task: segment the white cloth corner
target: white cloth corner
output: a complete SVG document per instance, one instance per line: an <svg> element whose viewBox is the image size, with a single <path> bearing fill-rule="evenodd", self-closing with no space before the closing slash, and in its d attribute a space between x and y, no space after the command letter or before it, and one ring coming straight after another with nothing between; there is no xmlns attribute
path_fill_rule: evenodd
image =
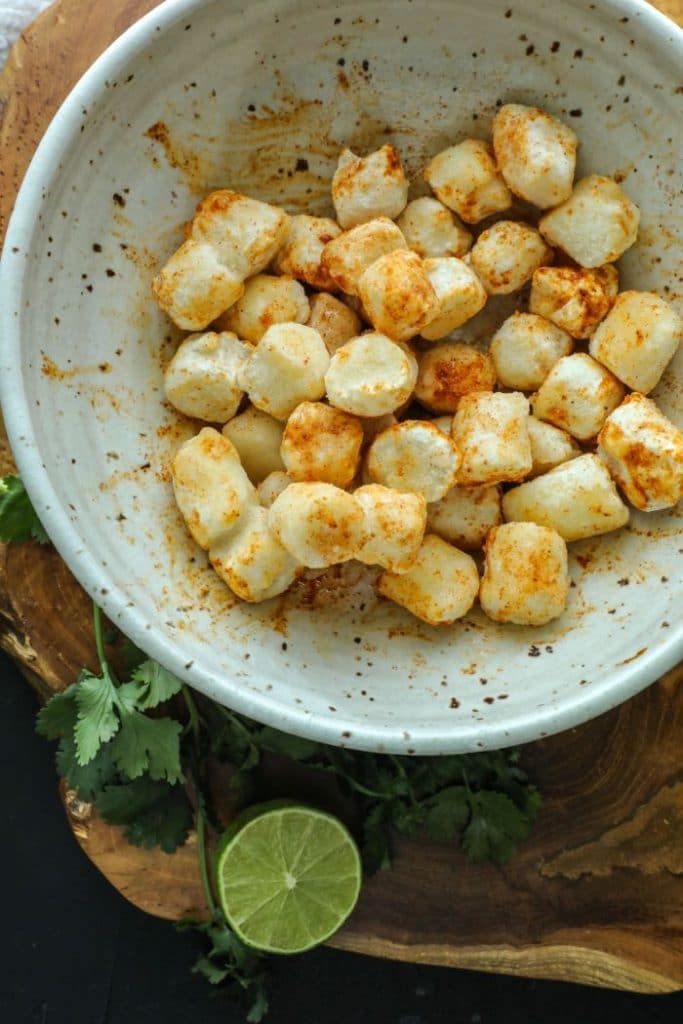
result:
<svg viewBox="0 0 683 1024"><path fill-rule="evenodd" d="M0 69L4 66L10 48L26 25L38 15L44 9L49 6L50 0L0 0Z"/></svg>

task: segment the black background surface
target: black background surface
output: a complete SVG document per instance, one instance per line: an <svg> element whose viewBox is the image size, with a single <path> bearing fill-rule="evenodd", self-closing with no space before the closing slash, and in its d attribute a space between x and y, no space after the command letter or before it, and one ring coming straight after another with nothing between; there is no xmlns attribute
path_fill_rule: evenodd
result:
<svg viewBox="0 0 683 1024"><path fill-rule="evenodd" d="M239 1024L244 1018L240 1008L189 971L200 950L200 940L191 934L178 934L170 924L153 919L129 906L92 866L73 840L58 798L51 746L33 733L36 700L10 661L0 656L0 715L4 825L0 844L5 911L0 942L0 1024L230 1024ZM298 958L276 961L272 979L270 1024L548 1024L591 1024L609 1019L624 1024L679 1024L683 1018L683 994L651 997L376 960L321 948Z"/></svg>

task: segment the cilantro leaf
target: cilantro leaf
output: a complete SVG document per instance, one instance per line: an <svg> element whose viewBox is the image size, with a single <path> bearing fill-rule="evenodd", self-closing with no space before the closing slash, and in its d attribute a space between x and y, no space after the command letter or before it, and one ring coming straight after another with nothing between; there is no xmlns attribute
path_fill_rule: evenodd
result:
<svg viewBox="0 0 683 1024"><path fill-rule="evenodd" d="M163 782L144 777L134 781L106 786L97 795L94 802L96 808L106 822L124 826L126 838L134 845L149 848L159 845L163 851L170 854L186 841L193 819L192 809L184 789L181 785L170 786Z"/></svg>
<svg viewBox="0 0 683 1024"><path fill-rule="evenodd" d="M461 831L470 817L470 810L467 798L467 789L463 786L451 786L443 789L428 800L425 818L425 825L431 837L436 840L453 840Z"/></svg>
<svg viewBox="0 0 683 1024"><path fill-rule="evenodd" d="M19 544L33 538L42 544L48 544L50 540L33 507L20 477L15 474L9 474L0 479L0 540L4 542L14 541Z"/></svg>
<svg viewBox="0 0 683 1024"><path fill-rule="evenodd" d="M259 1024L269 1009L266 988L266 975L263 955L244 944L231 929L219 911L215 911L212 921L198 925L192 922L180 922L175 926L182 930L189 926L206 935L211 944L207 954L200 957L192 968L193 972L201 975L214 985L227 981L232 989L246 997L248 1004L246 1019L249 1024Z"/></svg>
<svg viewBox="0 0 683 1024"><path fill-rule="evenodd" d="M367 812L363 824L363 840L361 848L361 852L364 869L368 874L372 874L379 870L388 869L391 865L391 849L390 816L387 806L383 803L377 803Z"/></svg>
<svg viewBox="0 0 683 1024"><path fill-rule="evenodd" d="M78 760L76 744L73 734L61 738L56 754L56 767L58 775L66 780L68 786L77 790L81 799L90 803L108 782L113 779L116 773L110 745L106 744L99 749L97 754L84 766Z"/></svg>
<svg viewBox="0 0 683 1024"><path fill-rule="evenodd" d="M139 710L151 709L168 700L180 691L182 684L178 678L154 660L147 659L135 669L132 675L132 680L139 684L137 706Z"/></svg>
<svg viewBox="0 0 683 1024"><path fill-rule="evenodd" d="M102 745L111 739L119 729L119 719L115 710L118 704L117 690L108 672L99 677L87 672L83 672L75 688L75 698L78 710L77 721L74 732L79 763L83 766L93 759Z"/></svg>
<svg viewBox="0 0 683 1024"><path fill-rule="evenodd" d="M41 735L50 740L57 739L72 734L77 720L77 708L75 700L75 692L76 684L72 684L65 690L54 694L40 710L36 720L36 731Z"/></svg>
<svg viewBox="0 0 683 1024"><path fill-rule="evenodd" d="M180 736L183 728L178 721L170 718L150 718L136 710L125 708L122 714L121 726L112 743L112 752L115 763L121 772L131 779L136 779L147 772L153 780L165 780L171 784L184 780L180 760Z"/></svg>
<svg viewBox="0 0 683 1024"><path fill-rule="evenodd" d="M261 749L288 757L296 761L306 761L319 754L321 749L321 744L304 738L288 734L269 726L264 726L257 735L258 744Z"/></svg>
<svg viewBox="0 0 683 1024"><path fill-rule="evenodd" d="M518 843L529 834L529 822L523 813L508 796L502 793L484 790L469 794L468 800L471 812L471 818L463 833L462 840L463 849L473 862L490 861L501 864L508 860L515 853Z"/></svg>

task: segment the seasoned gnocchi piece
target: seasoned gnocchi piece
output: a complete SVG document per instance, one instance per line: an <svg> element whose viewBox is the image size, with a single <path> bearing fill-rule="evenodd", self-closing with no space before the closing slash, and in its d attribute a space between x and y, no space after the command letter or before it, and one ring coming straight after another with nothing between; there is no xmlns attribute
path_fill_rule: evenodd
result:
<svg viewBox="0 0 683 1024"><path fill-rule="evenodd" d="M423 353L420 360L414 398L432 412L455 412L463 395L475 391L492 391L496 381L496 372L490 355L466 344L455 342L447 342L430 349Z"/></svg>
<svg viewBox="0 0 683 1024"><path fill-rule="evenodd" d="M532 456L532 468L530 476L537 476L546 472L560 464L581 455L581 449L572 436L564 430L538 419L530 415L527 424Z"/></svg>
<svg viewBox="0 0 683 1024"><path fill-rule="evenodd" d="M363 327L359 316L345 303L331 295L321 292L310 297L310 315L306 325L318 331L324 342L331 357L342 345L358 335Z"/></svg>
<svg viewBox="0 0 683 1024"><path fill-rule="evenodd" d="M415 386L418 372L417 361L408 348L398 344L379 332L368 332L344 344L333 356L324 380L329 402L335 407L361 417L376 417L392 413L410 398Z"/></svg>
<svg viewBox="0 0 683 1024"><path fill-rule="evenodd" d="M368 317L375 328L396 341L407 341L416 336L438 312L438 300L422 261L413 251L397 250L380 257L363 272L358 284L360 297Z"/></svg>
<svg viewBox="0 0 683 1024"><path fill-rule="evenodd" d="M614 267L607 265L594 270L565 267L541 267L533 274L529 305L530 312L545 317L575 338L582 339L590 337L602 319L606 316L613 304L618 292L618 273Z"/></svg>
<svg viewBox="0 0 683 1024"><path fill-rule="evenodd" d="M269 327L243 367L239 376L239 384L248 394L253 405L278 419L285 420L299 403L305 400L316 400L323 397L325 390L325 377L330 361L326 348L318 332L307 326L289 323Z"/></svg>
<svg viewBox="0 0 683 1024"><path fill-rule="evenodd" d="M257 490L260 503L264 508L269 508L280 494L293 482L290 476L286 472L277 470L270 473L258 486Z"/></svg>
<svg viewBox="0 0 683 1024"><path fill-rule="evenodd" d="M613 179L597 175L590 175L579 181L568 199L540 219L539 230L549 244L563 250L579 265L586 268L596 268L615 261L636 241L640 217L640 211Z"/></svg>
<svg viewBox="0 0 683 1024"><path fill-rule="evenodd" d="M484 306L487 300L486 291L474 271L463 261L454 257L432 258L423 260L423 268L436 295L437 306L434 314L420 332L423 338L430 341L441 339L477 314Z"/></svg>
<svg viewBox="0 0 683 1024"><path fill-rule="evenodd" d="M607 419L598 437L598 453L629 502L641 511L653 511L672 507L683 498L683 431L668 419L651 400L638 393L627 395L622 403Z"/></svg>
<svg viewBox="0 0 683 1024"><path fill-rule="evenodd" d="M175 499L189 531L196 543L206 550L228 538L249 508L257 503L255 490L240 462L238 453L230 441L213 428L207 427L181 445L173 460L171 469Z"/></svg>
<svg viewBox="0 0 683 1024"><path fill-rule="evenodd" d="M628 386L645 394L649 393L658 383L667 365L675 353L683 336L683 321L670 304L654 293L627 291L618 296L610 312L594 334L589 349L592 356L606 366Z"/></svg>
<svg viewBox="0 0 683 1024"><path fill-rule="evenodd" d="M489 531L502 522L501 501L501 491L499 486L484 485L479 487L467 487L455 486L439 501L428 505L427 514L429 530L455 546L467 550L474 550L482 547Z"/></svg>
<svg viewBox="0 0 683 1024"><path fill-rule="evenodd" d="M348 230L326 244L321 257L321 266L342 291L354 296L359 294L359 281L365 270L379 258L395 250L408 248L400 229L387 217L378 217Z"/></svg>
<svg viewBox="0 0 683 1024"><path fill-rule="evenodd" d="M442 203L433 197L424 196L411 201L396 222L404 236L408 247L423 258L454 257L462 257L472 246L472 235L464 226L456 215Z"/></svg>
<svg viewBox="0 0 683 1024"><path fill-rule="evenodd" d="M496 166L492 147L482 140L468 139L441 152L431 160L424 173L424 178L440 201L458 214L465 223L476 223L489 215L507 210L512 204L512 196Z"/></svg>
<svg viewBox="0 0 683 1024"><path fill-rule="evenodd" d="M354 496L363 508L365 540L355 557L364 564L379 565L395 573L408 571L414 563L424 536L426 521L426 503L422 494L406 493L375 484L360 487L354 491Z"/></svg>
<svg viewBox="0 0 683 1024"><path fill-rule="evenodd" d="M360 158L347 148L342 150L332 181L331 192L338 222L344 228L349 228L381 216L396 219L406 206L408 194L408 182L403 170L398 152L393 146L386 144L378 150Z"/></svg>
<svg viewBox="0 0 683 1024"><path fill-rule="evenodd" d="M370 447L367 458L367 470L372 481L400 491L412 491L423 495L428 502L439 501L453 485L461 462L460 452L451 439L429 421L415 420L406 420L387 429L377 436Z"/></svg>
<svg viewBox="0 0 683 1024"><path fill-rule="evenodd" d="M223 422L233 417L239 407L243 394L237 383L237 372L247 357L249 350L233 333L207 333L188 336L180 345L165 371L164 386L167 400L184 415L211 422Z"/></svg>
<svg viewBox="0 0 683 1024"><path fill-rule="evenodd" d="M348 487L356 475L360 462L360 452L364 437L362 425L355 416L321 402L310 402L306 401L297 406L288 419L282 440L281 455L288 474L294 481L322 481L344 488Z"/></svg>
<svg viewBox="0 0 683 1024"><path fill-rule="evenodd" d="M470 253L471 266L481 281L488 294L508 294L520 290L538 268L552 262L554 254L535 228L520 222L503 220L497 222L480 234Z"/></svg>
<svg viewBox="0 0 683 1024"><path fill-rule="evenodd" d="M480 589L480 600L483 612L495 621L526 625L542 625L558 617L565 610L569 589L568 557L565 541L556 530L530 522L514 522L495 527L488 536L485 546L485 566Z"/></svg>
<svg viewBox="0 0 683 1024"><path fill-rule="evenodd" d="M507 185L514 194L542 209L556 206L571 196L579 138L568 126L540 109L518 104L505 104L497 113L492 124L493 146L498 167Z"/></svg>
<svg viewBox="0 0 683 1024"><path fill-rule="evenodd" d="M302 215L290 216L287 235L283 246L275 258L274 267L277 273L288 275L304 282L315 288L330 290L334 290L336 286L329 274L321 265L322 252L327 243L341 234L341 229L335 221L329 218Z"/></svg>
<svg viewBox="0 0 683 1024"><path fill-rule="evenodd" d="M184 330L197 331L204 329L240 298L244 290L242 278L220 262L214 249L209 245L189 239L171 256L152 282L152 293L158 305L178 327Z"/></svg>
<svg viewBox="0 0 683 1024"><path fill-rule="evenodd" d="M277 323L305 323L309 320L310 308L308 299L302 285L291 277L280 277L264 274L258 274L246 281L243 295L231 308L225 316L224 321L228 329L249 342L257 343L270 326Z"/></svg>
<svg viewBox="0 0 683 1024"><path fill-rule="evenodd" d="M573 340L569 334L544 317L531 313L514 312L498 329L491 342L490 351L498 381L504 387L527 391L536 391L559 358L570 354L573 349Z"/></svg>
<svg viewBox="0 0 683 1024"><path fill-rule="evenodd" d="M377 583L378 593L395 602L423 621L431 625L448 625L467 614L476 599L479 588L479 576L476 565L471 556L459 550L433 534L428 534L424 539L413 565L407 572L400 574L388 571L382 574Z"/></svg>
<svg viewBox="0 0 683 1024"><path fill-rule="evenodd" d="M270 527L283 545L297 561L309 568L322 568L354 558L361 549L365 539L363 508L353 495L331 484L320 482L293 482L276 498L268 511Z"/></svg>
<svg viewBox="0 0 683 1024"><path fill-rule="evenodd" d="M508 521L534 522L554 529L568 542L603 534L619 528L628 522L629 512L619 495L607 469L599 457L593 454L584 454L508 491L503 498L503 516Z"/></svg>
<svg viewBox="0 0 683 1024"><path fill-rule="evenodd" d="M236 275L243 280L263 270L271 261L284 243L287 235L289 218L285 211L277 207L227 189L222 189L212 193L199 203L190 228L190 238L208 243L215 249L218 259Z"/></svg>
<svg viewBox="0 0 683 1024"><path fill-rule="evenodd" d="M249 508L243 523L234 535L212 546L209 555L211 565L220 577L238 597L247 602L253 603L267 600L283 593L303 571L302 567L279 542L268 526L268 510L258 505Z"/></svg>
<svg viewBox="0 0 683 1024"><path fill-rule="evenodd" d="M489 484L523 479L530 472L532 465L531 451L527 428L530 401L520 392L503 393L482 391L466 394L461 398L452 422L452 436L463 457L457 480L458 484L466 486Z"/></svg>
<svg viewBox="0 0 683 1024"><path fill-rule="evenodd" d="M231 441L238 453L243 467L254 484L258 484L272 472L285 469L280 453L280 447L284 428L282 422L259 409L251 405L224 425L222 434Z"/></svg>
<svg viewBox="0 0 683 1024"><path fill-rule="evenodd" d="M596 436L610 412L617 407L624 397L624 388L618 379L598 362L585 353L576 353L559 360L553 367L533 399L532 404L535 416L567 431L580 440L587 440Z"/></svg>

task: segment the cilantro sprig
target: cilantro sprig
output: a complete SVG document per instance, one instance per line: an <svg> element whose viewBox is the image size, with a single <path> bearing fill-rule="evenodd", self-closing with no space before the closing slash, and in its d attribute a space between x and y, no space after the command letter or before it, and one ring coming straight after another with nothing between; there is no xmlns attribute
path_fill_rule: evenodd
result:
<svg viewBox="0 0 683 1024"><path fill-rule="evenodd" d="M0 478L0 541L21 543L31 539L43 544L49 543L49 538L34 509L20 477L13 473Z"/></svg>
<svg viewBox="0 0 683 1024"><path fill-rule="evenodd" d="M213 891L210 840L221 828L220 816L213 804L207 771L210 758L232 765L231 804L235 809L268 796L268 759L283 758L330 777L345 800L361 843L366 874L391 865L397 835L414 836L423 831L438 840L457 844L471 861L505 863L527 836L542 806L541 795L528 779L516 750L434 757L400 756L345 750L290 735L255 722L193 692L176 677L115 632L107 640L117 640L117 674L107 656L101 610L94 605L92 622L100 673L84 670L73 684L51 698L38 714L37 730L48 739L57 740L56 763L58 774L109 823L121 826L129 843L173 853L195 827L200 871L209 917L205 922L179 922L179 928L194 927L207 940L207 949L192 969L212 983L246 996L248 1024L258 1024L267 1011L267 958L245 946L231 930L218 907ZM0 540L19 542L32 538L44 543L48 539L18 476L0 479Z"/></svg>

